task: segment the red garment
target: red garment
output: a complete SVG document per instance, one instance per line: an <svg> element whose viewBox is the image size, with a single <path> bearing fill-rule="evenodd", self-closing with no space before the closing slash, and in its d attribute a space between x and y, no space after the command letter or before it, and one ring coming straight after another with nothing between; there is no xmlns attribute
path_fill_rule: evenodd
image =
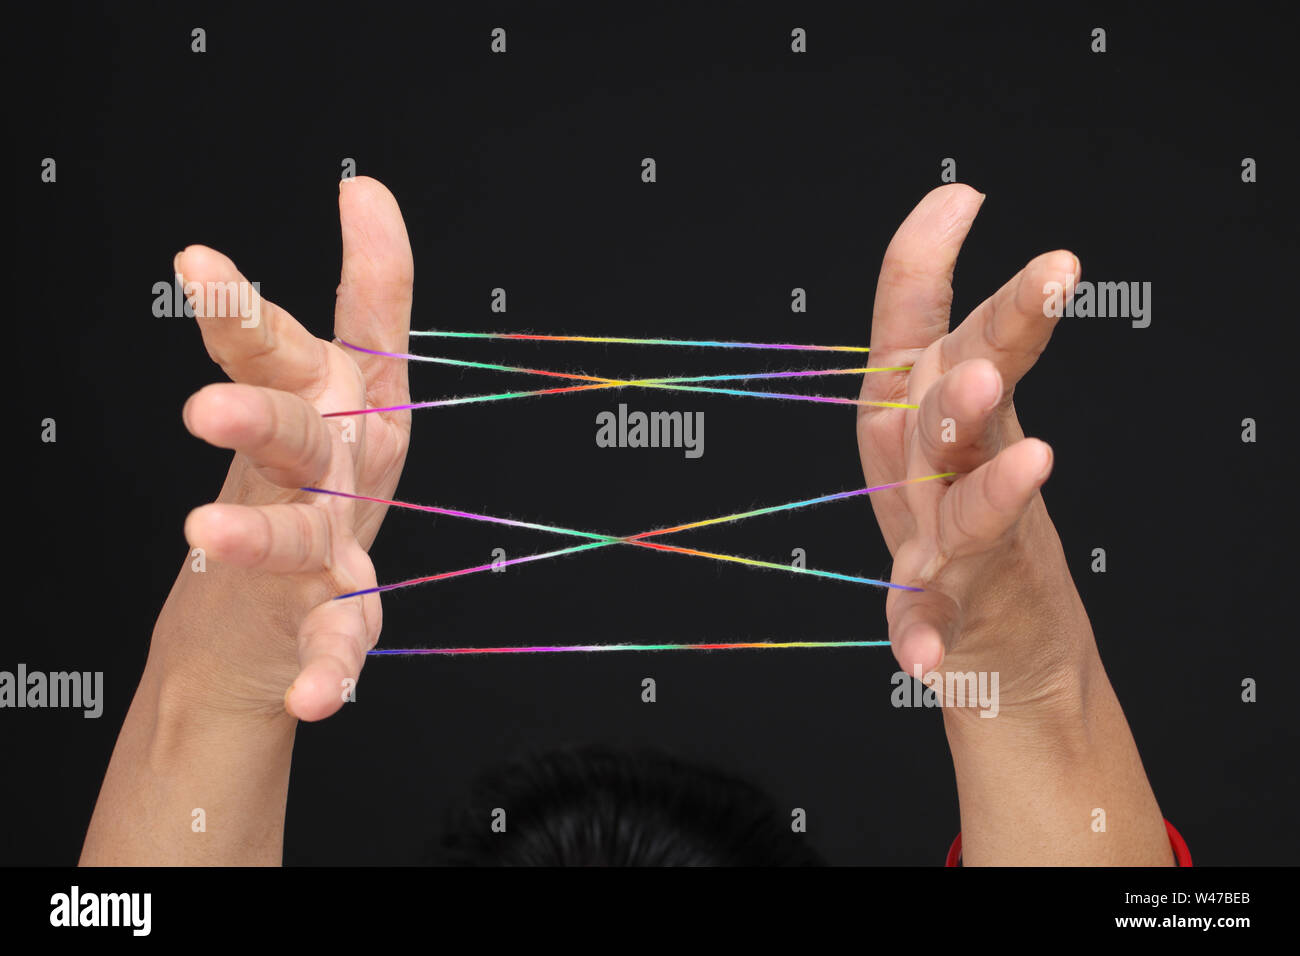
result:
<svg viewBox="0 0 1300 956"><path fill-rule="evenodd" d="M1189 849L1185 841L1173 825L1166 819L1164 821L1169 839L1175 854L1176 862L1179 867L1189 867L1193 865ZM945 863L946 867L955 867L960 865L961 849L961 833L959 832L949 849Z"/></svg>

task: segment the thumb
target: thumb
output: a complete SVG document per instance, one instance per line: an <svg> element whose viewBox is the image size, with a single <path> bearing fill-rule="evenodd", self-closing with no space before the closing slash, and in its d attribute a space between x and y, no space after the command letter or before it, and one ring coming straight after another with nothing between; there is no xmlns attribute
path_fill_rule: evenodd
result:
<svg viewBox="0 0 1300 956"><path fill-rule="evenodd" d="M335 315L335 336L342 341L379 351L404 352L408 350L414 269L410 242L397 201L386 187L369 176L340 180L339 203L343 250L341 278L337 293ZM400 404L410 401L406 361L354 351L353 357L365 377L369 405L375 406Z"/></svg>

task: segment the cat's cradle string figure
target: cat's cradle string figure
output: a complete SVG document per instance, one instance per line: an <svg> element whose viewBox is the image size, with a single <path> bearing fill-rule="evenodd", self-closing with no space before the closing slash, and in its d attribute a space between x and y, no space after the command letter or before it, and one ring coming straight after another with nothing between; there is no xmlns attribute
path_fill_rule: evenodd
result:
<svg viewBox="0 0 1300 956"><path fill-rule="evenodd" d="M398 508L542 531L584 539L582 544L414 578L338 595L336 600L398 589L620 545L624 545L889 589L916 591L921 589L877 579L667 544L653 539L703 527L832 502L921 482L953 477L952 472L906 478L899 481L655 529L622 537L322 488L302 488L306 492L372 502ZM555 378L584 383L546 389L519 391L326 413L323 417L340 418L363 414L442 407L519 398L540 397L599 389L638 387L691 391L730 396L907 409L916 409L914 404L778 392L744 390L700 384L707 382L783 379L909 371L911 366L816 369L657 378L615 378L408 353L380 351L340 340L345 348L390 359ZM626 651L817 648L887 646L889 641L791 641L696 644L601 644L487 648L375 649L368 654L379 656ZM725 348L866 353L866 347L662 339L471 332L425 331L410 334L445 338L679 346L691 348Z"/></svg>

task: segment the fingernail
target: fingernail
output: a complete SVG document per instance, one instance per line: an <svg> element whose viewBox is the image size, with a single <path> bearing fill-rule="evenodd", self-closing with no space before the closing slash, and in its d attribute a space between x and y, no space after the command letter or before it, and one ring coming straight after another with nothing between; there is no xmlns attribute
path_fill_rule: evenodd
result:
<svg viewBox="0 0 1300 956"><path fill-rule="evenodd" d="M289 699L296 685L291 684L284 694L284 707L286 711L291 716L295 716L289 705Z"/></svg>
<svg viewBox="0 0 1300 956"><path fill-rule="evenodd" d="M1050 446L1045 443L1041 443L1042 450L1039 452L1043 459L1043 464L1037 475L1037 482L1045 481L1052 469L1054 459L1054 455Z"/></svg>
<svg viewBox="0 0 1300 956"><path fill-rule="evenodd" d="M995 368L992 380L993 386L991 396L986 402L982 404L981 411L986 413L997 407L1001 400L1003 391L1001 377L997 374Z"/></svg>

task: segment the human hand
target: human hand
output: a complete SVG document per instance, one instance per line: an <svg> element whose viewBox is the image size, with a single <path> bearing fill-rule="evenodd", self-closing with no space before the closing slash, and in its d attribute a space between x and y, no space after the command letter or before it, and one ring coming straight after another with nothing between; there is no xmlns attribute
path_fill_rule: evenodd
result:
<svg viewBox="0 0 1300 956"><path fill-rule="evenodd" d="M184 697L224 709L284 714L311 721L331 715L341 706L349 678L354 682L381 629L379 594L334 601L333 596L376 585L374 569L367 553L385 514L383 505L298 491L310 485L378 497L392 497L405 460L410 436L410 411L325 419L320 413L408 403L407 364L342 348L312 335L287 312L256 296L242 315L216 316L202 294L191 299L208 353L234 382L207 386L191 397L182 412L187 428L200 439L237 452L217 502L193 510L185 524L185 537L213 563L203 575L183 570L158 622L150 665L161 667L167 685ZM380 351L407 350L414 266L404 223L392 193L374 179L360 177L340 184L339 201L344 261L335 310L336 337ZM229 258L205 246L190 246L176 257L174 266L189 290L245 281Z"/></svg>
<svg viewBox="0 0 1300 956"><path fill-rule="evenodd" d="M922 200L897 231L885 255L873 310L871 366L913 365L911 372L867 374L862 390L863 400L917 403L917 410L862 406L856 429L867 482L874 485L950 471L957 476L872 494L872 505L894 561L892 580L924 591L891 590L885 603L891 643L902 670L920 676L936 670L1000 672L1003 707L1051 698L1071 683L1096 651L1091 631L1039 490L1052 469L1053 453L1043 441L1025 438L1012 403L1016 386L1046 346L1057 320L1044 310L1046 282L1058 282L1070 292L1080 276L1078 258L1063 250L1039 255L950 332L951 279L959 250L984 198L971 187L955 183L935 189Z"/></svg>

